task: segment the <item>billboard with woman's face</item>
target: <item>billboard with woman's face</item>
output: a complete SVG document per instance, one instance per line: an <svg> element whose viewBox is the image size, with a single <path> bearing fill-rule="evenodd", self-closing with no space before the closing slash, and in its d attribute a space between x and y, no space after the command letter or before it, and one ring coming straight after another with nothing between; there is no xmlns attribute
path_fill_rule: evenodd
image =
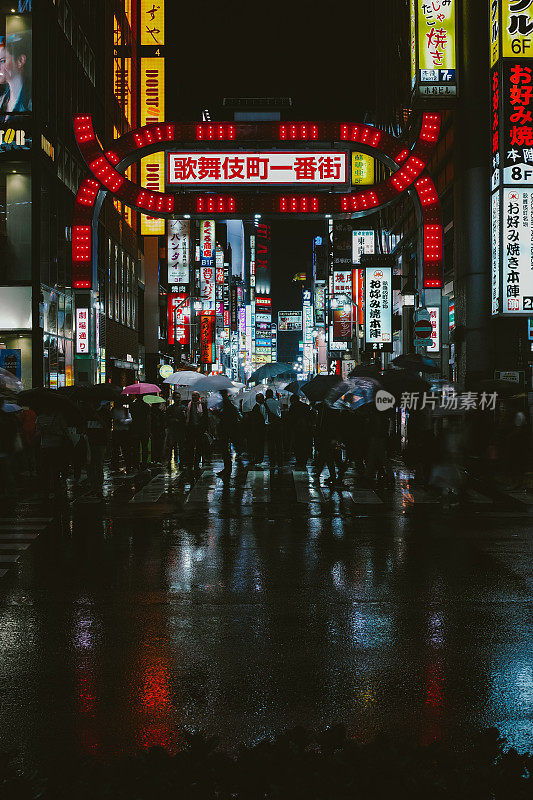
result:
<svg viewBox="0 0 533 800"><path fill-rule="evenodd" d="M32 107L32 38L31 15L26 13L11 13L11 8L0 2L0 152L16 149L26 149L31 145L30 118Z"/></svg>

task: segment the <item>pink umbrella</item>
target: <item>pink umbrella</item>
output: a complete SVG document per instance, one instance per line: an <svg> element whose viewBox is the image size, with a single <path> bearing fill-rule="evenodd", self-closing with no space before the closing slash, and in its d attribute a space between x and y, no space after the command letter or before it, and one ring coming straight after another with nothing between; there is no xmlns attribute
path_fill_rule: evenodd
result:
<svg viewBox="0 0 533 800"><path fill-rule="evenodd" d="M141 395L159 393L162 391L158 386L148 383L137 383L125 387L122 391L122 395Z"/></svg>

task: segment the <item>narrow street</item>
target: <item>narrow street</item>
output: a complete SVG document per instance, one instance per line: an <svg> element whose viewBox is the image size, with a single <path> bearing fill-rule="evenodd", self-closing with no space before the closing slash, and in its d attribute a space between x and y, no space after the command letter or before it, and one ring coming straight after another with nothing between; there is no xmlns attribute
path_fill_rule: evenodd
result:
<svg viewBox="0 0 533 800"><path fill-rule="evenodd" d="M0 750L16 750L26 769L85 752L103 757L155 744L178 748L185 730L205 730L230 749L295 724L318 728L341 721L366 740L383 731L420 740L467 736L472 727L497 726L511 745L526 749L532 735L531 604L533 577L531 570L533 497L471 490L460 511L444 512L428 492L411 487L408 476L397 472L395 492L345 489L340 493L313 484L311 473L289 472L271 486L268 470L240 471L226 485L215 475L221 465L215 461L191 490L176 471L161 473L135 491L123 476L106 477L104 504L82 497L72 504L23 503L0 521L0 687L3 723L0 733Z"/></svg>

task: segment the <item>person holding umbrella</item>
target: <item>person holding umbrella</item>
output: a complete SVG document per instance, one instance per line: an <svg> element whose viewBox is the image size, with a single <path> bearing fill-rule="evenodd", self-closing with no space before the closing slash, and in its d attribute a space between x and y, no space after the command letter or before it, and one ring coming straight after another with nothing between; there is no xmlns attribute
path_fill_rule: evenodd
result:
<svg viewBox="0 0 533 800"><path fill-rule="evenodd" d="M144 401L140 393L135 399L131 408L131 415L132 419L131 428L134 450L134 465L142 470L146 469L148 462L148 446L150 438L151 428L150 407Z"/></svg>
<svg viewBox="0 0 533 800"><path fill-rule="evenodd" d="M104 472L103 467L105 454L111 431L111 417L108 409L102 409L99 400L91 400L87 405L88 414L87 429L87 435L89 448L88 475L92 494L101 498L103 494Z"/></svg>
<svg viewBox="0 0 533 800"><path fill-rule="evenodd" d="M231 447L233 443L237 456L237 461L242 467L242 449L239 430L241 417L239 412L231 400L227 389L221 389L220 394L222 398L222 404L218 414L219 420L218 435L223 457L224 469L217 474L224 479L230 479L232 468Z"/></svg>
<svg viewBox="0 0 533 800"><path fill-rule="evenodd" d="M269 388L265 394L265 401L262 406L262 412L265 418L265 422L268 444L271 474L276 468L279 476L282 470L283 454L283 449L281 409L278 400L275 398L273 390Z"/></svg>
<svg viewBox="0 0 533 800"><path fill-rule="evenodd" d="M185 462L185 412L181 400L181 395L178 391L173 393L173 403L166 409L167 443L166 449L168 457L169 467L172 460L172 455L174 454L175 465L181 469Z"/></svg>
<svg viewBox="0 0 533 800"><path fill-rule="evenodd" d="M208 430L209 425L207 403L201 397L198 391L193 391L191 399L187 407L185 418L185 437L187 452L187 457L188 467L193 477L198 476L200 472L200 459L202 455L202 448L204 437Z"/></svg>
<svg viewBox="0 0 533 800"><path fill-rule="evenodd" d="M288 435L292 441L297 470L305 470L311 452L312 440L312 422L311 413L309 407L302 402L297 394L292 394L289 401L290 405L286 417L286 423Z"/></svg>
<svg viewBox="0 0 533 800"><path fill-rule="evenodd" d="M261 464L264 458L265 424L266 412L262 412L265 400L264 394L260 392L255 395L255 404L249 414L247 419L248 427L248 450L251 466L257 466Z"/></svg>

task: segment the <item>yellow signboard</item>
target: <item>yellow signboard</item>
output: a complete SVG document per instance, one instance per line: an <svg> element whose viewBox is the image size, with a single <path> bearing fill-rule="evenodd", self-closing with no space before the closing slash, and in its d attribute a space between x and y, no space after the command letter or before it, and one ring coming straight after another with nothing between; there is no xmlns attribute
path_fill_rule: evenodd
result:
<svg viewBox="0 0 533 800"><path fill-rule="evenodd" d="M502 12L502 23L503 57L507 58L526 57L533 57L533 4L516 0L501 0Z"/></svg>
<svg viewBox="0 0 533 800"><path fill-rule="evenodd" d="M164 0L141 0L140 26L141 28L141 45L148 45L157 46L164 45L165 41L165 5Z"/></svg>
<svg viewBox="0 0 533 800"><path fill-rule="evenodd" d="M436 70L443 71L456 69L455 34L455 0L435 0L431 3L424 0L417 0L418 8L418 70Z"/></svg>
<svg viewBox="0 0 533 800"><path fill-rule="evenodd" d="M416 81L416 4L416 0L410 0L410 52L411 74L411 87L414 88Z"/></svg>
<svg viewBox="0 0 533 800"><path fill-rule="evenodd" d="M490 64L491 68L496 64L500 56L500 33L499 10L499 0L489 0L489 24L490 58Z"/></svg>
<svg viewBox="0 0 533 800"><path fill-rule="evenodd" d="M152 123L163 122L165 118L165 87L164 58L160 57L141 58L141 126ZM164 189L165 156L163 151L149 156L141 160L141 186L163 193ZM141 235L165 235L165 220L141 214Z"/></svg>
<svg viewBox="0 0 533 800"><path fill-rule="evenodd" d="M161 57L141 58L141 117L140 122L142 126L150 123L163 122L165 118L165 60Z"/></svg>
<svg viewBox="0 0 533 800"><path fill-rule="evenodd" d="M141 160L141 185L145 188L155 191L164 192L165 152L159 152L142 159ZM158 217L152 217L141 213L141 235L165 235L165 220Z"/></svg>
<svg viewBox="0 0 533 800"><path fill-rule="evenodd" d="M352 152L352 185L373 185L375 182L375 174L374 159L370 156L364 153L358 152Z"/></svg>

